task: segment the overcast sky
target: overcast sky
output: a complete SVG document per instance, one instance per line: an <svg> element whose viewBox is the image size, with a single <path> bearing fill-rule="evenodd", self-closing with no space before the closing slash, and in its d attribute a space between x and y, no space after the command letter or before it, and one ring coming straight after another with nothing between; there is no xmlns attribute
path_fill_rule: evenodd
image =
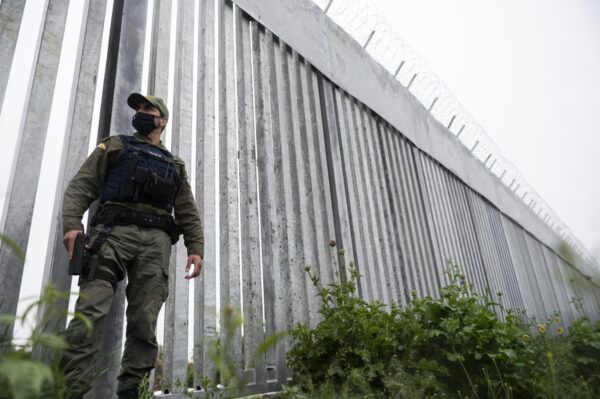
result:
<svg viewBox="0 0 600 399"><path fill-rule="evenodd" d="M600 0L505 0L501 1L451 0L373 0L403 40L424 56L432 68L460 102L498 145L507 159L511 161L595 257L600 260L600 179L598 175L600 165Z"/></svg>

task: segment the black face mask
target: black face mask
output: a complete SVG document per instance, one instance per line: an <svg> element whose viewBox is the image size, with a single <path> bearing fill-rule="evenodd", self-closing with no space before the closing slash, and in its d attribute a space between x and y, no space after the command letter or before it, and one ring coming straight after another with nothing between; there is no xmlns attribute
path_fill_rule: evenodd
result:
<svg viewBox="0 0 600 399"><path fill-rule="evenodd" d="M156 125L154 119L156 116L144 113L138 112L133 116L132 122L132 126L140 133L145 136L149 135L152 131L156 129Z"/></svg>

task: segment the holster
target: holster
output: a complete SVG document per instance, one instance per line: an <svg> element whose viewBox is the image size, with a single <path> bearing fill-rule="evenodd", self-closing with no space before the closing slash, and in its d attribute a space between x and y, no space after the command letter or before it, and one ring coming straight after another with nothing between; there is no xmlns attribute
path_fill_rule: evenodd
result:
<svg viewBox="0 0 600 399"><path fill-rule="evenodd" d="M86 236L82 231L76 235L72 256L69 262L69 267L68 271L69 275L81 275L84 270L86 261L86 252L85 248L86 242Z"/></svg>
<svg viewBox="0 0 600 399"><path fill-rule="evenodd" d="M115 291L119 279L117 270L113 270L114 274L105 270L99 269L100 263L98 251L110 234L111 227L102 227L96 234L92 234L93 237L87 236L83 233L78 233L75 240L73 255L69 263L69 275L80 275L79 284L83 281L92 281L95 279L101 279L110 282Z"/></svg>
<svg viewBox="0 0 600 399"><path fill-rule="evenodd" d="M85 266L82 273L81 278L85 281L93 281L96 277L96 272L98 268L99 264L99 258L97 253L91 253L87 252L85 258Z"/></svg>

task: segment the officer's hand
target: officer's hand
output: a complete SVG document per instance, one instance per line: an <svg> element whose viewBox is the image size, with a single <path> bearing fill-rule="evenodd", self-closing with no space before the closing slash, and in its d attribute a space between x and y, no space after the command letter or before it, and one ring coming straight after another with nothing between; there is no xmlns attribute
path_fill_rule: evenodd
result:
<svg viewBox="0 0 600 399"><path fill-rule="evenodd" d="M72 257L74 245L77 234L83 232L80 230L71 230L64 234L63 242L68 252L68 257L70 261Z"/></svg>
<svg viewBox="0 0 600 399"><path fill-rule="evenodd" d="M186 273L188 273L193 263L194 267L193 272L185 277L187 279L191 279L196 277L200 274L202 266L202 260L199 255L190 255L188 258L185 270Z"/></svg>

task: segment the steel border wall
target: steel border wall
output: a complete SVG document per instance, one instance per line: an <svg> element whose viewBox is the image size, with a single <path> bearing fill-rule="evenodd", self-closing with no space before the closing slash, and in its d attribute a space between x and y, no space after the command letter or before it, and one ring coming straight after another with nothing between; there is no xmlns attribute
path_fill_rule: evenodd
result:
<svg viewBox="0 0 600 399"><path fill-rule="evenodd" d="M227 1L155 0L150 15L147 1L87 1L72 90L67 96L72 108L63 133L64 146L58 161L57 197L52 200L50 242L45 259L43 282L69 290L59 211L62 192L96 141L111 134L130 133L125 96L144 87L169 101L173 115L165 141L197 174L191 179L205 227L206 247L202 276L194 281L193 314L193 357L196 387L200 375L216 376L205 345L227 327L224 315L230 305L240 310L244 318L243 333L237 331L233 347L238 367L249 380L248 393L275 391L291 374L284 361L291 340L283 339L257 360L251 356L265 337L301 322L314 326L318 321L319 301L303 267L308 264L326 284L344 276L338 269L341 258L327 243L333 238L360 270L359 293L364 299L407 304L412 294L433 296L445 282L445 259L452 256L480 292L489 289L493 297L509 307L527 310L542 320L558 309L568 323L579 315L570 302L573 297L583 298L584 313L597 320L600 298L596 275L590 280L559 254L558 237L491 175L489 171L443 129L410 94L309 0ZM65 0L49 0L38 5L46 9L24 116L16 135L16 155L9 177L9 192L2 211L1 230L26 251L35 201L52 109L43 93L54 91L60 67L60 45L69 3ZM163 381L166 385L185 380L188 357L189 290L183 279L171 278L164 327L165 359ZM108 319L98 367L112 366L95 387L95 398L114 396L124 321L124 286L121 282ZM16 257L3 241L0 248L2 314L15 314L23 276ZM4 0L0 4L2 54L12 58L23 13L23 2ZM170 270L174 277L186 258L182 243L173 248ZM4 96L10 71L0 69L0 94ZM147 26L152 34L150 53L143 64ZM49 331L64 330L66 317L56 317ZM40 320L54 310L39 309ZM107 43L106 55L102 55L101 43ZM96 122L99 130L89 132Z"/></svg>

